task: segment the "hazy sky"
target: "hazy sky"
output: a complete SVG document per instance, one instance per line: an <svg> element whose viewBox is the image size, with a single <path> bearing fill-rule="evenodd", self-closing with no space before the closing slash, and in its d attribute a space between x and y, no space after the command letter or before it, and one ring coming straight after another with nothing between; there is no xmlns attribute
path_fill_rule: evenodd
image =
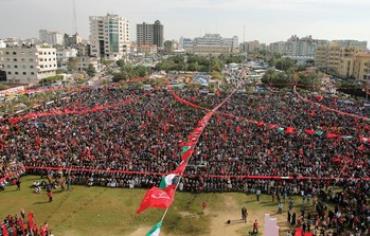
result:
<svg viewBox="0 0 370 236"><path fill-rule="evenodd" d="M126 17L130 22L131 38L135 40L135 24L143 22L154 22L157 18L165 25L165 39L177 39L181 36L193 37L200 36L206 33L219 33L226 37L237 35L243 41L243 26L245 26L245 40L252 40L257 39L263 42L286 40L290 35L295 34L299 36L311 35L315 38L326 39L354 39L370 41L370 0L76 0L78 32L87 39L89 32L88 17L92 15L104 15L108 12ZM73 15L73 0L0 0L0 38L9 37L38 37L38 30L42 28L70 33L74 32Z"/></svg>

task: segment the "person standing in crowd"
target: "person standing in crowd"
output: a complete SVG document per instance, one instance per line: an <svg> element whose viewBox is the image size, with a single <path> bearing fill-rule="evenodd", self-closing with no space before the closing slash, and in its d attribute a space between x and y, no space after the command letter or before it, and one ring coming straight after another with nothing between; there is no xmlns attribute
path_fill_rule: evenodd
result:
<svg viewBox="0 0 370 236"><path fill-rule="evenodd" d="M259 187L256 191L256 198L258 202L260 199L261 191Z"/></svg>
<svg viewBox="0 0 370 236"><path fill-rule="evenodd" d="M20 178L17 178L16 182L17 190L18 191L20 191L21 187L21 183Z"/></svg>
<svg viewBox="0 0 370 236"><path fill-rule="evenodd" d="M50 202L54 201L53 200L52 188L51 184L48 184L46 188L47 194L49 201Z"/></svg>
<svg viewBox="0 0 370 236"><path fill-rule="evenodd" d="M258 234L258 222L256 218L253 224L253 228L252 233L254 234Z"/></svg>
<svg viewBox="0 0 370 236"><path fill-rule="evenodd" d="M242 219L246 224L247 222L248 212L247 208L243 207L242 206L241 213Z"/></svg>

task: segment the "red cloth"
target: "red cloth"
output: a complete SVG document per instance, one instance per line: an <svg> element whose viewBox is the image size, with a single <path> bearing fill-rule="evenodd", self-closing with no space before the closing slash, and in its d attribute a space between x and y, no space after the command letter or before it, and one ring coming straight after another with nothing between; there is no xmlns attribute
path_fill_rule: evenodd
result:
<svg viewBox="0 0 370 236"><path fill-rule="evenodd" d="M311 129L305 129L305 133L309 135L314 135L315 134L315 130Z"/></svg>
<svg viewBox="0 0 370 236"><path fill-rule="evenodd" d="M273 129L280 127L276 124L269 124L269 128L272 129Z"/></svg>
<svg viewBox="0 0 370 236"><path fill-rule="evenodd" d="M306 232L305 231L304 236L312 236L314 235L310 232Z"/></svg>
<svg viewBox="0 0 370 236"><path fill-rule="evenodd" d="M174 199L175 189L176 185L172 185L164 189L161 189L157 187L153 187L149 190L146 193L139 207L136 211L138 215L148 208L156 208L165 209L170 207Z"/></svg>
<svg viewBox="0 0 370 236"><path fill-rule="evenodd" d="M9 234L7 228L5 224L1 224L2 234L4 236L9 236Z"/></svg>
<svg viewBox="0 0 370 236"><path fill-rule="evenodd" d="M194 149L192 148L188 150L181 156L183 157L181 157L183 161L185 161L191 157L194 151Z"/></svg>
<svg viewBox="0 0 370 236"><path fill-rule="evenodd" d="M240 133L241 131L241 130L240 126L237 126L236 129L236 133Z"/></svg>
<svg viewBox="0 0 370 236"><path fill-rule="evenodd" d="M295 128L291 127L288 127L285 129L285 133L288 134L293 134L295 132Z"/></svg>
<svg viewBox="0 0 370 236"><path fill-rule="evenodd" d="M264 122L263 121L259 121L257 124L258 127L263 127L264 126Z"/></svg>
<svg viewBox="0 0 370 236"><path fill-rule="evenodd" d="M178 167L173 171L174 174L181 175L184 171L187 165L186 161L182 161Z"/></svg>
<svg viewBox="0 0 370 236"><path fill-rule="evenodd" d="M294 236L303 236L303 229L301 228L296 228Z"/></svg>
<svg viewBox="0 0 370 236"><path fill-rule="evenodd" d="M326 137L329 139L334 139L338 138L338 134L334 133L330 133L332 132L328 133L327 133Z"/></svg>
<svg viewBox="0 0 370 236"><path fill-rule="evenodd" d="M322 101L324 97L322 96L317 96L315 97L318 102Z"/></svg>
<svg viewBox="0 0 370 236"><path fill-rule="evenodd" d="M28 215L28 228L31 230L33 230L34 225L34 221L33 217L34 217L32 212L29 212Z"/></svg>

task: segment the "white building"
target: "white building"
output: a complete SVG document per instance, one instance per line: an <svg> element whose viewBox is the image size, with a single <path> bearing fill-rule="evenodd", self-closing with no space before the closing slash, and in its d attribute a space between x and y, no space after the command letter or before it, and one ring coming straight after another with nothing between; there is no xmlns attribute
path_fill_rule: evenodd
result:
<svg viewBox="0 0 370 236"><path fill-rule="evenodd" d="M90 35L91 51L91 55L96 57L109 59L112 60L116 60L120 59L128 53L129 47L129 31L128 20L124 18L117 15L112 15L108 14L105 16L90 16Z"/></svg>
<svg viewBox="0 0 370 236"><path fill-rule="evenodd" d="M57 63L57 67L60 69L67 69L67 66L70 58L73 58L77 56L77 49L73 48L65 48L67 49L61 48L63 49L57 49L56 53Z"/></svg>
<svg viewBox="0 0 370 236"><path fill-rule="evenodd" d="M32 83L44 78L55 75L57 66L56 55L56 49L36 46L14 46L0 49L0 60L2 64L3 69L6 73L7 81L15 83Z"/></svg>
<svg viewBox="0 0 370 236"><path fill-rule="evenodd" d="M58 32L49 31L44 29L40 30L39 31L39 38L42 43L46 43L53 46L58 45L64 45L64 35Z"/></svg>
<svg viewBox="0 0 370 236"><path fill-rule="evenodd" d="M5 48L6 46L6 44L4 40L0 40L0 48Z"/></svg>
<svg viewBox="0 0 370 236"><path fill-rule="evenodd" d="M187 38L181 37L179 41L179 48L181 49L188 50L192 49L193 45L193 40L189 38Z"/></svg>
<svg viewBox="0 0 370 236"><path fill-rule="evenodd" d="M219 54L224 54L233 53L238 51L238 38L239 37L235 36L231 38L224 38L219 35L220 34L206 34L202 37L199 37L194 39L192 42L192 48L186 49L186 51L191 52L197 54L203 54L207 55L212 54L218 55Z"/></svg>
<svg viewBox="0 0 370 236"><path fill-rule="evenodd" d="M98 59L93 57L83 56L79 56L81 57L77 57L77 63L78 61L77 67L78 71L83 71L87 69L88 68L90 64L94 67L96 72L100 72L102 68L101 64L100 64Z"/></svg>

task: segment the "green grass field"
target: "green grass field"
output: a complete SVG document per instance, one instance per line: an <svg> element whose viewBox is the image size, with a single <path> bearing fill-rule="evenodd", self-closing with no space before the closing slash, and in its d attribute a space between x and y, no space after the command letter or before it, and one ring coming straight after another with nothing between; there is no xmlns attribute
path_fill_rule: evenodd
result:
<svg viewBox="0 0 370 236"><path fill-rule="evenodd" d="M23 208L26 212L33 211L39 225L47 221L54 235L82 236L87 235L91 236L100 235L145 235L148 229L160 219L163 211L150 209L138 216L135 212L146 190L138 189L130 189L76 186L69 192L54 191L54 202L48 203L47 193L35 194L30 187L34 180L40 178L36 176L28 176L23 178L21 191L16 191L15 186L7 187L6 191L0 193L0 217L4 217L9 214L16 214ZM251 229L253 220L258 218L261 231L263 227L263 218L265 213L275 214L277 210L276 203L272 203L270 196L262 196L260 203L255 201L255 196L238 193L214 193L201 194L177 193L174 204L169 211L162 228L162 235L220 235L224 236L245 235ZM229 219L240 219L240 208L244 205L249 211L248 224L241 223L226 225L225 222ZM276 215L281 228L285 228L286 210L284 210L284 214ZM203 211L202 202L207 202L207 208Z"/></svg>

